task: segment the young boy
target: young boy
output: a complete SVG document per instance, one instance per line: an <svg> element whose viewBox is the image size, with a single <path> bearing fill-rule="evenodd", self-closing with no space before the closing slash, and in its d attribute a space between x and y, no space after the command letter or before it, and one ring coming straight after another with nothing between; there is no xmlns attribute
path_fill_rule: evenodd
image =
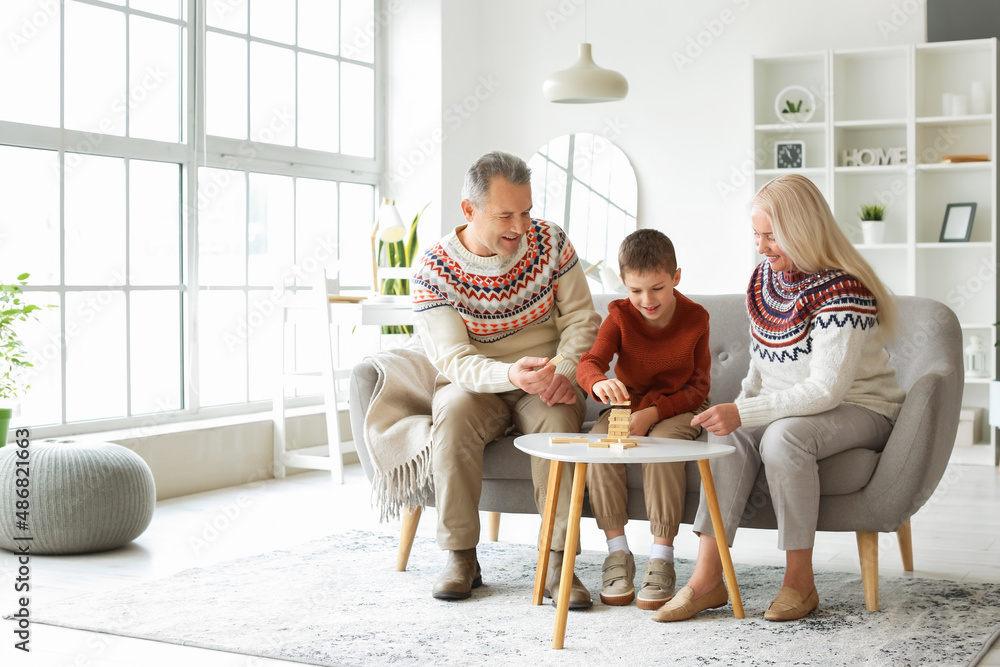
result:
<svg viewBox="0 0 1000 667"><path fill-rule="evenodd" d="M691 425L693 416L707 409L710 383L709 318L707 311L675 290L681 277L672 243L663 233L652 229L641 229L627 236L619 249L619 267L629 298L612 301L593 348L580 359L576 376L581 387L602 403L631 403L630 435L696 439L702 428ZM674 596L676 581L672 546L682 516L686 489L685 462L642 464L645 501L654 541L637 603L641 609L656 610ZM605 532L610 553L603 565L602 601L609 605L627 605L636 597L633 582L636 566L625 535L627 493L625 464L596 464L588 467L588 482L591 505L599 527ZM607 433L610 412L606 410L590 432ZM618 354L614 379L606 377L613 355Z"/></svg>

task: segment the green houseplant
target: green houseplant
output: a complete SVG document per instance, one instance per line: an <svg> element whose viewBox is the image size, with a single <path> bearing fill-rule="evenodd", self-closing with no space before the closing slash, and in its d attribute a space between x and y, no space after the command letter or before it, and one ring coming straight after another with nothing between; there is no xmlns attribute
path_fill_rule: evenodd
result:
<svg viewBox="0 0 1000 667"><path fill-rule="evenodd" d="M429 204L429 201L414 217L410 225L407 238L393 243L379 242L377 256L380 263L385 262L387 266L394 268L411 267L416 255L418 244L417 233L419 220ZM387 295L401 296L410 294L409 279L388 278L381 281L380 294ZM382 326L382 334L413 334L413 329L411 325Z"/></svg>
<svg viewBox="0 0 1000 667"><path fill-rule="evenodd" d="M34 313L41 307L24 302L22 289L30 274L23 273L16 277L16 282L9 284L0 283L0 403L10 403L29 388L25 376L25 370L33 365L26 359L26 351L18 331L22 323L35 318ZM0 408L0 448L6 444L9 424L13 410L9 408Z"/></svg>
<svg viewBox="0 0 1000 667"><path fill-rule="evenodd" d="M880 243L884 240L885 226L884 218L886 206L878 203L861 204L858 212L859 222L862 229L864 244L875 244Z"/></svg>

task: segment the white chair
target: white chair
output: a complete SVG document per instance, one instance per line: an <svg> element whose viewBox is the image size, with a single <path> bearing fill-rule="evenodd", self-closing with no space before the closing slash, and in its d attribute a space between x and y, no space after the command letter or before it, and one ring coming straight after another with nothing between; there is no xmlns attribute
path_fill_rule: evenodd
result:
<svg viewBox="0 0 1000 667"><path fill-rule="evenodd" d="M284 478L287 467L329 470L335 483L343 484L343 451L353 449L353 442L344 442L340 428L339 412L347 409L346 392L341 399L336 385L350 376L349 370L338 370L335 366L336 339L333 334L335 323L330 296L340 294L339 280L331 272L323 271L313 286L287 298L282 306L280 370L280 379L273 398L273 447L274 451L273 472L275 478ZM287 425L287 399L285 393L288 388L311 388L322 387L329 444L289 450ZM304 372L288 370L286 337L289 333L290 325L312 326L323 333L320 337L319 369Z"/></svg>
<svg viewBox="0 0 1000 667"><path fill-rule="evenodd" d="M412 324L412 310L408 296L387 296L371 297L364 293L340 294L341 286L335 273L326 269L317 278L314 285L288 297L282 307L280 370L280 379L273 400L273 476L284 479L287 467L330 470L334 481L343 484L343 453L355 451L354 440L345 440L338 415L348 409L347 392L338 390L338 384L350 379L350 368L336 368L337 336L335 332L340 325L388 326ZM323 396L329 444L289 450L289 436L287 428L287 398L285 393L288 388L320 388ZM321 332L318 369L302 372L288 370L286 337L294 324L314 327ZM410 279L412 268L382 268L378 269L378 280L392 279L399 280Z"/></svg>

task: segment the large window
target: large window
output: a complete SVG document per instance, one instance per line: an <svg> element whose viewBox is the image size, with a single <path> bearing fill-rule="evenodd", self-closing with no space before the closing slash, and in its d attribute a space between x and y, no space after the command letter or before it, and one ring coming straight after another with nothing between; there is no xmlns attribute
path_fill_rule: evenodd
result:
<svg viewBox="0 0 1000 667"><path fill-rule="evenodd" d="M18 420L52 434L153 423L265 408L276 383L280 303L284 293L312 280L305 271L338 262L342 276L366 276L363 258L340 249L365 247L381 166L377 136L376 0L6 0L0 8L0 85L0 188L0 280L7 282L28 271L30 301L49 306L25 333L34 366Z"/></svg>

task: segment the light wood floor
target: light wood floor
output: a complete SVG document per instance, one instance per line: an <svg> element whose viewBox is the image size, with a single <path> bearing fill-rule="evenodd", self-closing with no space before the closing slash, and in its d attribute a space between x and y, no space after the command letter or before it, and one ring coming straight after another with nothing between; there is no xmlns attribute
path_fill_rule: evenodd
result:
<svg viewBox="0 0 1000 667"><path fill-rule="evenodd" d="M130 547L103 554L63 557L36 557L31 560L31 609L37 612L50 602L89 592L113 589L167 576L178 571L270 551L331 534L359 528L398 533L398 524L380 524L369 504L370 488L358 464L348 467L344 486L331 484L327 473L313 472L159 502L150 528ZM912 520L915 576L964 581L1000 583L1000 473L991 466L951 465L934 496ZM34 667L110 667L164 665L192 667L293 665L285 662L33 624L30 655L13 649L13 624L4 620L0 624L0 665ZM814 553L816 569L859 573L854 534L820 533ZM739 534L732 555L737 563L783 565L774 531L743 530ZM500 540L534 544L539 524L538 516L503 515ZM13 588L16 566L14 555L0 551L0 611L9 614L16 600ZM883 576L901 576L903 572L894 536L880 538L880 571ZM649 553L648 523L633 522L626 528L631 548L639 553ZM582 525L583 548L598 550L607 548L592 519ZM677 557L690 559L695 556L695 538L685 526L675 543ZM435 517L432 509L424 513L418 534L433 538ZM988 655L983 665L1000 667L1000 645ZM585 582L595 591L599 582ZM427 581L428 599L433 582Z"/></svg>

